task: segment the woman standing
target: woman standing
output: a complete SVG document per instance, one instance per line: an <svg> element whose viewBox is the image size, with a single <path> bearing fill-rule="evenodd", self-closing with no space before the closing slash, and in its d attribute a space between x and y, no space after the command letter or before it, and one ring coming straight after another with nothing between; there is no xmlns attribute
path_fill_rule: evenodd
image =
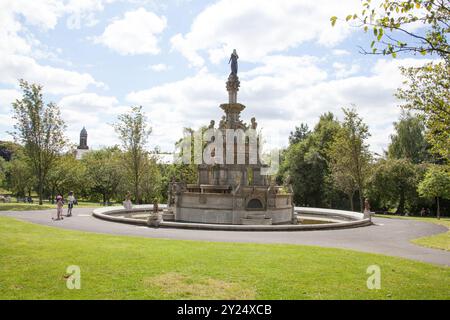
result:
<svg viewBox="0 0 450 320"><path fill-rule="evenodd" d="M67 217L68 217L72 216L72 212L73 206L76 200L75 199L73 191L70 191L68 195L67 201L68 199L68 204Z"/></svg>

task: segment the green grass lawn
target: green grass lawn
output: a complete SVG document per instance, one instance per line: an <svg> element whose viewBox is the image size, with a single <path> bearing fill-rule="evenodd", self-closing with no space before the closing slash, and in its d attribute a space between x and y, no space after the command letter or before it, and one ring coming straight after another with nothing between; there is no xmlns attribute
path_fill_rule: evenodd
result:
<svg viewBox="0 0 450 320"><path fill-rule="evenodd" d="M104 235L72 231L32 224L0 216L0 299L234 299L450 299L450 268L441 267L388 256L362 253L347 250L291 245L273 245L185 241ZM66 289L65 271L70 264L81 267L81 290ZM366 285L366 267L376 264L381 268L381 290L369 290Z"/></svg>
<svg viewBox="0 0 450 320"><path fill-rule="evenodd" d="M47 201L42 204L44 205L40 205L36 202L32 203L0 203L0 211L24 211L37 210L56 209L56 204L52 204ZM83 202L79 201L75 208L80 207L80 208L89 207L100 207L102 206L98 203L92 202ZM65 205L64 208L67 208L67 205Z"/></svg>
<svg viewBox="0 0 450 320"><path fill-rule="evenodd" d="M442 225L448 228L449 230L446 232L439 234L426 237L423 237L410 241L416 244L426 247L435 248L450 251L450 222L450 218L441 218L439 221L437 218L429 217L410 217L390 215L376 215L377 217L386 218L393 218L414 220L431 223Z"/></svg>

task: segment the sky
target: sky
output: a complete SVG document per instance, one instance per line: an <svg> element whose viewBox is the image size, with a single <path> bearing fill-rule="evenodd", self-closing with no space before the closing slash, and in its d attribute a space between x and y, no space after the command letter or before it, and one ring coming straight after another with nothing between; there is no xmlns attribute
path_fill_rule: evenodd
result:
<svg viewBox="0 0 450 320"><path fill-rule="evenodd" d="M342 121L342 107L354 106L369 127L371 151L380 153L387 148L393 125L402 111L393 95L403 82L398 67L421 65L425 60L414 56L386 57L360 54L358 46L367 46L372 39L359 29L339 20L334 29L330 23L330 16L344 17L361 9L360 0L220 0L216 1L184 0L155 1L151 0L0 0L0 140L11 140L12 121L11 103L21 96L18 78L44 85L44 101L57 103L67 126L67 137L73 144L78 143L79 133L83 126L88 130L88 146L95 149L120 143L111 125L133 105L142 105L152 130L148 145L149 150L156 147L165 152L172 152L185 127L197 128L215 119L217 124L223 114L219 105L228 101L225 83L230 72L228 59L233 49L238 51L241 86L237 101L247 106L240 117L247 122L254 116L265 137L271 138L280 146L287 146L290 131L304 122L312 129L321 114L331 111Z"/></svg>

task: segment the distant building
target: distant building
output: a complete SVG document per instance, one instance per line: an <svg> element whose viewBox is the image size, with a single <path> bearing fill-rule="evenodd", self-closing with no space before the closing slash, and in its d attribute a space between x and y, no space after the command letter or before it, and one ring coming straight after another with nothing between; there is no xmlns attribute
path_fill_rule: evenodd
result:
<svg viewBox="0 0 450 320"><path fill-rule="evenodd" d="M82 159L83 155L89 151L89 148L87 144L87 138L88 136L87 131L84 126L80 133L80 141L79 145L76 150L76 159L78 160Z"/></svg>

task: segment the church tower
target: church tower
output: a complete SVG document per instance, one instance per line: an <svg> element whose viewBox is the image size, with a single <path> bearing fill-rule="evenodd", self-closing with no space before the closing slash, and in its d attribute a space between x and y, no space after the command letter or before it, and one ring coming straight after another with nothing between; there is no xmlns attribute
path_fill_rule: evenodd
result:
<svg viewBox="0 0 450 320"><path fill-rule="evenodd" d="M80 133L80 142L76 150L76 159L78 160L82 159L83 155L87 152L88 152L89 148L87 144L87 138L88 136L87 131L84 126Z"/></svg>
<svg viewBox="0 0 450 320"><path fill-rule="evenodd" d="M80 133L80 143L77 149L88 150L89 148L87 144L87 139L88 135L86 130L84 126Z"/></svg>

